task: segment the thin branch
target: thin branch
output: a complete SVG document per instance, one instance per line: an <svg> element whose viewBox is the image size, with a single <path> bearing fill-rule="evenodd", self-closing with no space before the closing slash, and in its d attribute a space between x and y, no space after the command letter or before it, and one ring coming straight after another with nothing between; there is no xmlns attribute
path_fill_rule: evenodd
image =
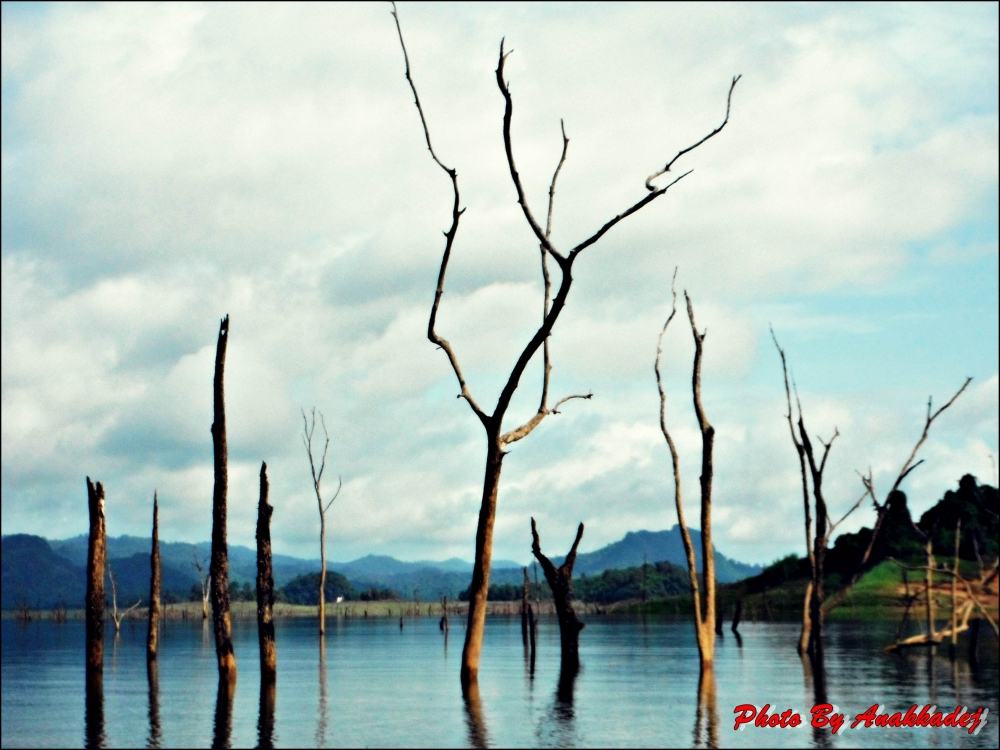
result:
<svg viewBox="0 0 1000 750"><path fill-rule="evenodd" d="M830 524L829 532L830 536L838 526L851 515L854 511L858 509L865 498L869 496L868 490L866 489L857 500L841 517L838 521Z"/></svg>
<svg viewBox="0 0 1000 750"><path fill-rule="evenodd" d="M791 437L799 461L804 513L807 556L812 570L815 566L812 539L812 520L807 473L803 446L796 436L792 415L791 394L786 356L776 337L773 327L769 326L772 339L780 357L783 374L787 411L785 415Z"/></svg>
<svg viewBox="0 0 1000 750"><path fill-rule="evenodd" d="M464 210L460 205L460 197L456 170L445 165L438 157L432 146L429 130L416 87L411 75L410 64L401 29L395 3L392 3L392 11L404 59L406 79L411 89L424 133L426 143L433 160L449 177L453 190L452 222L445 234L445 245L440 266L435 294L428 322L427 336L430 341L438 346L446 353L460 387L459 398L464 398L484 426L488 428L491 420L477 403L467 385L455 352L448 340L438 335L435 329L435 324L441 298L444 292L445 277L460 218Z"/></svg>
<svg viewBox="0 0 1000 750"><path fill-rule="evenodd" d="M551 414L560 414L559 407L566 402L575 399L582 399L589 400L593 398L593 393L575 394L567 396L559 400L552 408L537 412L526 422L520 426L500 436L499 440L502 447L509 445L522 439L528 435L543 421L545 417Z"/></svg>
<svg viewBox="0 0 1000 750"><path fill-rule="evenodd" d="M324 508L323 512L326 513L332 505L339 495L342 487L342 477L338 475L338 485L337 489Z"/></svg>
<svg viewBox="0 0 1000 750"><path fill-rule="evenodd" d="M672 301L672 308L658 336L656 356L654 362L654 367L660 403L660 428L671 456L674 485L675 506L689 573L689 584L692 595L696 630L701 631L703 619L700 590L697 573L695 553L689 530L684 516L681 472L678 452L675 443L667 426L667 400L661 372L662 342L669 326L676 314L677 303L676 284L677 268L675 267L671 285Z"/></svg>
<svg viewBox="0 0 1000 750"><path fill-rule="evenodd" d="M636 212L664 194L672 187L694 171L689 170L673 180L662 188L650 193L608 221L599 229L586 239L575 246L567 258L571 262L585 249L595 243L611 229L621 221Z"/></svg>
<svg viewBox="0 0 1000 750"><path fill-rule="evenodd" d="M536 526L535 519L531 516L532 550L533 554L539 562L543 569L547 578L551 579L556 576L556 569L550 559L541 552L540 541Z"/></svg>
<svg viewBox="0 0 1000 750"><path fill-rule="evenodd" d="M578 548L584 532L584 524L580 521L576 536L570 550L565 559L562 566L565 570L571 571L575 563Z"/></svg>
<svg viewBox="0 0 1000 750"><path fill-rule="evenodd" d="M902 467L889 493L898 489L905 477L922 462L913 463L914 459L927 438L932 424L944 411L948 409L965 390L972 381L972 377L967 377L963 384L945 404L932 413L932 398L928 397L927 408L927 414L923 430L917 442Z"/></svg>
<svg viewBox="0 0 1000 750"><path fill-rule="evenodd" d="M551 238L555 189L558 176L565 161L569 142L562 119L560 125L562 137L562 148L561 155L550 182L545 237ZM544 411L547 405L550 375L552 369L549 348L549 340L548 335L543 342L543 386L539 406L539 412ZM540 244L541 267L542 271L544 291L543 312L543 321L549 312L551 304L551 281L547 264L547 251L544 244Z"/></svg>
<svg viewBox="0 0 1000 750"><path fill-rule="evenodd" d="M504 51L504 39L500 44L498 63L495 73L498 86L505 102L505 109L503 119L503 135L506 157L513 184L517 193L517 199L527 222L544 250L552 254L560 265L565 266L566 258L554 249L550 241L549 233L541 227L531 212L515 162L512 149L511 131L512 109L513 105L508 84L504 78L504 69L507 57L512 53ZM550 191L550 211L549 218L551 218L551 188ZM565 134L564 136L564 156L565 154ZM559 168L563 164L560 160Z"/></svg>
<svg viewBox="0 0 1000 750"><path fill-rule="evenodd" d="M651 181L669 172L674 163L681 157L705 143L708 140L721 132L728 122L730 113L732 93L737 83L741 78L741 75L737 75L732 80L727 96L727 100L725 116L723 122L717 127L697 142L690 146L681 150L660 170L647 178L645 184L646 188L650 191L654 191L655 188Z"/></svg>

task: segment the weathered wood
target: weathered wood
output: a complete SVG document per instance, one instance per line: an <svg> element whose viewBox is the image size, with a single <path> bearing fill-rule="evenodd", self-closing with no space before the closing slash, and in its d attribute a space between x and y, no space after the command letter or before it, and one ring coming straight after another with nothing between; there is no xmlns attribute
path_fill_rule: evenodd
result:
<svg viewBox="0 0 1000 750"><path fill-rule="evenodd" d="M738 629L741 619L743 606L742 597L737 599L733 618L731 625L731 630L734 634L738 634Z"/></svg>
<svg viewBox="0 0 1000 750"><path fill-rule="evenodd" d="M158 495L154 492L153 514L150 563L151 567L150 590L148 613L147 650L147 661L156 661L158 653L158 643L160 608L161 580L161 563L158 536Z"/></svg>
<svg viewBox="0 0 1000 750"><path fill-rule="evenodd" d="M572 283L572 269L574 262L584 250L597 242L617 224L656 200L691 172L686 172L661 187L655 187L648 180L646 194L609 220L566 253L560 253L551 243L552 210L556 181L565 158L568 141L563 127L561 156L550 183L548 214L545 229L536 221L529 206L514 159L511 134L513 102L504 72L508 53L501 42L496 72L496 83L505 103L502 127L506 159L520 209L541 247L544 293L542 322L518 355L501 390L493 414L487 414L474 397L463 374L458 357L450 342L437 332L436 323L450 257L462 214L457 170L445 165L433 148L428 125L414 81L397 11L393 3L393 14L404 61L404 75L412 93L427 148L434 163L447 175L452 189L451 224L444 233L445 241L434 297L428 321L427 338L447 355L462 397L484 427L487 440L487 454L482 497L477 527L476 554L470 590L468 623L461 667L462 690L466 690L477 678L482 645L489 585L493 532L502 459L507 446L526 437L549 415L558 413L559 406L571 399L589 399L591 394L568 395L550 407L547 403L548 387L551 368L547 341L566 302ZM521 425L505 432L503 422L522 376L539 349L543 349L542 396L536 413ZM729 102L739 76L732 79L729 90L726 120L706 137L678 153L655 177L665 173L675 161L721 131L728 120ZM545 260L549 255L555 260L562 275L555 295L551 297L551 284Z"/></svg>
<svg viewBox="0 0 1000 750"><path fill-rule="evenodd" d="M232 628L228 582L227 510L228 477L226 423L224 396L224 371L229 329L229 319L228 314L221 322L218 337L215 364L213 397L214 417L211 432L213 439L214 465L213 520L210 571L210 579L213 619L218 669L220 680L234 682L238 674L232 640Z"/></svg>
<svg viewBox="0 0 1000 750"><path fill-rule="evenodd" d="M564 669L575 670L579 665L578 643L580 631L584 628L584 624L580 622L572 606L572 573L578 549L584 530L584 524L580 522L573 544L562 565L556 567L540 548L540 540L533 516L531 522L532 544L532 552L541 567L552 592L560 633L561 655L561 664Z"/></svg>
<svg viewBox="0 0 1000 750"><path fill-rule="evenodd" d="M318 413L323 432L324 441L318 469L313 453L313 438L315 430L317 410L313 407L311 413L311 420L307 420L306 413L302 409L303 427L302 440L309 460L313 487L317 502L320 522L320 559L321 565L318 592L318 615L320 636L325 634L325 586L327 575L327 563L325 542L326 534L326 515L342 489L342 478L338 478L337 489L328 501L322 497L321 483L326 464L330 441L322 412Z"/></svg>
<svg viewBox="0 0 1000 750"><path fill-rule="evenodd" d="M694 363L692 369L692 395L702 440L702 459L700 485L702 540L702 584L699 583L694 548L684 515L680 461L677 448L667 425L667 398L660 367L664 336L676 313L676 269L672 289L672 309L659 334L654 367L660 403L659 423L671 457L674 485L674 497L679 526L687 560L689 583L693 601L693 617L702 671L711 669L713 664L716 632L716 587L711 525L714 431L704 411L701 396L701 366L703 355L703 343L706 333L698 332L692 302L685 291L685 296L690 326L695 345Z"/></svg>
<svg viewBox="0 0 1000 750"><path fill-rule="evenodd" d="M270 520L274 507L268 504L269 485L266 472L266 463L262 463L259 476L260 482L258 513L256 532L257 552L256 594L261 676L262 681L273 681L276 676L276 649L274 620L273 622L274 590L270 529Z"/></svg>
<svg viewBox="0 0 1000 750"><path fill-rule="evenodd" d="M88 476L86 480L88 494L89 528L87 570L87 580L85 602L86 669L88 674L100 675L103 671L105 602L104 581L105 577L106 549L105 493L102 482L92 483Z"/></svg>

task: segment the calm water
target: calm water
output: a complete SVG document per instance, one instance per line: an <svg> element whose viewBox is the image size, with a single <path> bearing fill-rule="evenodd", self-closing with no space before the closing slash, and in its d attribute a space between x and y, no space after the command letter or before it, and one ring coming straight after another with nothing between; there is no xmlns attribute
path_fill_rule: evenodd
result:
<svg viewBox="0 0 1000 750"><path fill-rule="evenodd" d="M145 629L142 623L125 624L119 639L107 632L104 683L104 735L106 746L208 747L215 741L237 747L258 746L261 731L277 746L355 746L378 745L457 746L484 744L501 746L688 745L695 743L698 673L692 626L686 621L589 617L581 638L582 669L574 684L560 683L558 630L555 621L542 619L533 677L528 671L517 618L490 618L480 675L480 704L468 710L457 682L464 624L455 617L447 642L434 618L408 619L402 632L395 619L330 620L323 659L313 620L286 620L278 623L278 681L272 721L261 710L255 622L239 620L234 627L240 674L230 713L218 712L212 636L199 622L167 622L162 636L158 689L151 706L145 663ZM998 747L998 667L996 642L988 628L981 634L978 665L940 655L932 661L923 652L900 657L881 653L894 625L829 624L826 686L830 702L852 715L877 702L895 710L917 703L986 705L990 710L989 723L976 738L954 729L856 729L834 737L805 728L733 730L733 706L745 702L807 713L813 702L813 683L794 650L798 629L792 624L744 623L741 647L728 631L717 647L715 742L721 746L869 747L873 746ZM83 624L2 622L2 746L84 746Z"/></svg>

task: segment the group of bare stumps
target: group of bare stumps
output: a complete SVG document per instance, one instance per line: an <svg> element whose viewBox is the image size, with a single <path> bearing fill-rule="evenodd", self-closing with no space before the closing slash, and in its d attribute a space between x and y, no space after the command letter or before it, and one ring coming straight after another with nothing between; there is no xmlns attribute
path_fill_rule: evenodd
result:
<svg viewBox="0 0 1000 750"><path fill-rule="evenodd" d="M687 170L658 187L654 181L672 173L676 162L722 131L729 121L732 94L741 76L735 76L729 85L723 122L698 141L683 149L645 180L645 194L566 252L556 249L551 239L555 188L570 143L561 122L561 153L550 182L544 227L532 213L515 163L511 135L513 101L504 71L510 53L501 41L495 80L504 102L502 132L506 159L518 204L539 245L544 294L541 324L516 358L491 414L473 396L453 347L435 328L450 258L462 214L457 171L438 158L414 80L395 4L393 14L403 58L405 78L410 88L430 157L448 178L452 189L451 222L444 234L444 247L426 337L446 354L463 398L483 427L488 442L461 668L461 683L473 726L481 712L477 679L486 618L494 528L502 463L510 445L528 436L546 418L572 399L592 399L592 393L568 395L549 404L550 369L549 337L570 293L575 260L620 222L656 200L692 172ZM693 342L692 397L701 435L700 514L702 571L697 570L694 546L684 517L680 460L667 423L667 397L661 372L664 336L677 311L676 283L672 284L673 307L659 335L654 368L660 401L659 423L672 462L675 507L687 561L700 666L698 723L705 721L706 742L714 743L715 719L714 649L721 618L717 612L712 527L713 450L715 431L706 414L701 397L701 369L706 331L698 328L691 296L683 292ZM878 501L870 470L861 477L865 492L836 523L829 516L822 486L828 455L838 432L824 442L819 457L808 434L796 389L797 421L793 421L792 396L785 354L774 337L784 374L788 427L800 464L807 549L811 575L805 596L798 651L809 659L819 684L823 680L824 557L832 531L869 497L877 514L874 531L851 585L859 578L875 544L889 501ZM237 670L232 641L226 532L227 500L227 454L223 379L229 319L221 321L215 360L213 441L214 453L213 525L209 582L218 668L220 702L232 699ZM996 625L957 570L936 567L928 534L927 538L926 601L928 633L894 643L897 648L920 644L935 644L968 628L969 614L977 607L996 632ZM104 488L87 479L90 517L86 619L88 702L100 692L103 654L105 547ZM266 694L273 710L276 658L273 618L274 589L270 549L270 515L266 464L261 464L257 532L257 597L263 708ZM572 607L572 570L585 525L580 524L568 556L558 568L542 553L536 523L531 519L532 550L552 591L561 637L561 676L571 684L579 666L578 641L583 626ZM542 384L537 411L523 424L505 431L503 421L525 370L540 348L542 355ZM154 496L147 661L151 690L156 679L160 576L157 530L157 502ZM936 571L953 576L953 592L961 582L968 591L969 600L959 608L954 592L952 623L948 631L935 630L930 580ZM323 423L325 441L319 469L313 459L314 410L310 421L303 412L304 434L320 516L322 569L325 576L325 515L336 496L324 501L320 488L329 440ZM967 388L969 379L945 405L932 412L929 400L924 430L893 484L890 495L921 462L915 459L934 421ZM526 568L521 630L533 661L536 618L529 599ZM548 261L556 263L560 276L554 296ZM320 633L324 626L324 586L320 581ZM447 633L447 606L439 626ZM740 616L737 602L734 633Z"/></svg>

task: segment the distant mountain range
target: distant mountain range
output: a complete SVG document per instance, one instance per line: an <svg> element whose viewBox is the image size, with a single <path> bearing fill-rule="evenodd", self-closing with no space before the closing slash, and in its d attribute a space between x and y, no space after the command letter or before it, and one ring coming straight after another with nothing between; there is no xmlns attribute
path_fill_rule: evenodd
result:
<svg viewBox="0 0 1000 750"><path fill-rule="evenodd" d="M13 534L0 539L0 561L2 565L2 609L11 609L24 602L34 608L51 608L61 603L74 609L83 600L87 549L87 535L51 541L33 535ZM358 591L371 587L390 588L406 598L435 599L445 595L454 598L468 586L473 563L458 559L406 562L386 555L370 555L348 562L331 562L329 568L345 576ZM629 532L623 539L592 552L578 554L575 570L576 575L591 575L611 570L664 561L681 566L687 565L678 526L666 530ZM117 582L120 607L149 596L149 539L141 537L123 536L108 538L108 557ZM211 543L160 542L164 590L179 599L189 599L192 587L199 585L195 559L207 568ZM276 584L279 588L295 577L319 570L319 561L275 554L272 561ZM229 545L230 578L235 583L253 583L256 572L256 552L246 546ZM721 584L759 574L761 567L734 561L716 551L717 578ZM491 584L518 583L522 578L521 567L517 562L498 560L493 563ZM692 528L692 538L700 562L700 533Z"/></svg>

